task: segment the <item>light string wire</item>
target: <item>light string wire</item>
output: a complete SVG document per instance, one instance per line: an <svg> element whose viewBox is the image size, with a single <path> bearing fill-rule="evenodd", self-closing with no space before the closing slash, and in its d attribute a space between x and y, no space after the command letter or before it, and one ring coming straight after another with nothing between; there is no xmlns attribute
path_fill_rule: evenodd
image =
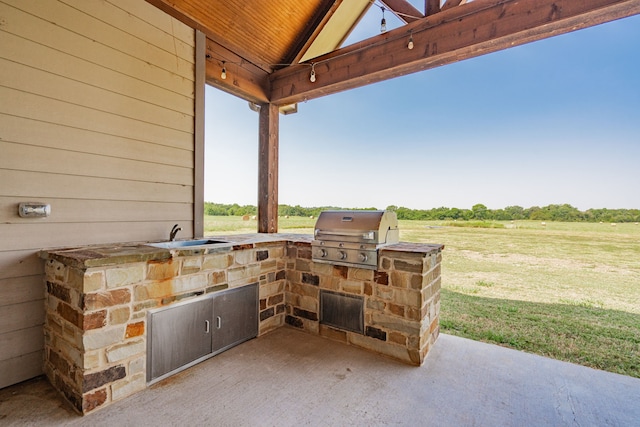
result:
<svg viewBox="0 0 640 427"><path fill-rule="evenodd" d="M387 10L391 11L394 15L401 17L409 18L417 20L420 19L424 18L424 16L415 16L396 11L392 9L390 9L386 6L377 0L369 0L372 5L376 6L382 10Z"/></svg>

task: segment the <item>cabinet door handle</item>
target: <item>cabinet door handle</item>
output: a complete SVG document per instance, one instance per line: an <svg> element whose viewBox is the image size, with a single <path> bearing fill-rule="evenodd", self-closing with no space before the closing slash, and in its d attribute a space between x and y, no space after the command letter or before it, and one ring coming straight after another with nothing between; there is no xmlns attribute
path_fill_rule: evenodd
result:
<svg viewBox="0 0 640 427"><path fill-rule="evenodd" d="M210 322L207 320L205 320L205 333L209 333L210 331Z"/></svg>
<svg viewBox="0 0 640 427"><path fill-rule="evenodd" d="M220 316L216 316L216 325L217 329L220 329L221 327L221 318Z"/></svg>

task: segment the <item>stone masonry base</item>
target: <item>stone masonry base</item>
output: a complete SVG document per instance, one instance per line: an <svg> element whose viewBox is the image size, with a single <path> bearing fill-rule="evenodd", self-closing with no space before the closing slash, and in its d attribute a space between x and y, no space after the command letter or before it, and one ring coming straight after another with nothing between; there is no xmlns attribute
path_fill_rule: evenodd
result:
<svg viewBox="0 0 640 427"><path fill-rule="evenodd" d="M402 243L386 247L380 251L379 269L371 270L316 263L311 260L310 237L295 235L275 235L253 241L245 235L242 243L217 249L195 250L150 250L148 246L95 247L44 252L46 280L45 354L44 371L52 385L83 415L122 399L146 387L147 310L211 293L255 283L259 283L259 336L286 324L306 331L382 354L410 364L421 365L437 337L440 290L441 245L421 245ZM337 329L320 323L319 296L321 289L362 297L364 301L365 334L361 334Z"/></svg>

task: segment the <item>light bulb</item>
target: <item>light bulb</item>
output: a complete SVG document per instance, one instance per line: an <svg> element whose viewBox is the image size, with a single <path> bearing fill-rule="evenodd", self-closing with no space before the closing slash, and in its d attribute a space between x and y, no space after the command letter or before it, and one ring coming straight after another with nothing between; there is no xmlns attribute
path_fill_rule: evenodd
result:
<svg viewBox="0 0 640 427"><path fill-rule="evenodd" d="M412 35L411 35L408 43L407 48L410 50L414 48L414 43Z"/></svg>
<svg viewBox="0 0 640 427"><path fill-rule="evenodd" d="M222 68L220 78L221 76L221 79L225 80L227 77L225 63L225 61L223 61L222 64Z"/></svg>
<svg viewBox="0 0 640 427"><path fill-rule="evenodd" d="M386 19L384 18L382 18L381 23L381 27L380 29L381 33L384 32L386 32Z"/></svg>
<svg viewBox="0 0 640 427"><path fill-rule="evenodd" d="M315 64L312 64L312 68L310 74L310 80L312 83L316 81Z"/></svg>

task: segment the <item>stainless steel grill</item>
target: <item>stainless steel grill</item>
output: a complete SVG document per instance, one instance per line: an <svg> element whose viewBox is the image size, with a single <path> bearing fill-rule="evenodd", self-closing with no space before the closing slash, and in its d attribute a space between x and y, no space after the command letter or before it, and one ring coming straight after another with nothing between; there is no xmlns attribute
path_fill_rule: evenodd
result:
<svg viewBox="0 0 640 427"><path fill-rule="evenodd" d="M378 269L378 249L385 245L398 243L399 239L398 221L395 212L389 211L323 211L319 216L315 226L314 237L312 244L312 259L318 262L372 269Z"/></svg>

